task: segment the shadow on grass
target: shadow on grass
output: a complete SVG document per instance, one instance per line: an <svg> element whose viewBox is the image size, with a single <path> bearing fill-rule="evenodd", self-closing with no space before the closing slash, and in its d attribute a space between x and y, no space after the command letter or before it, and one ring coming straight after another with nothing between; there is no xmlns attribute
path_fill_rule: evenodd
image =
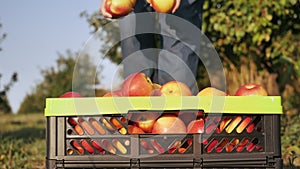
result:
<svg viewBox="0 0 300 169"><path fill-rule="evenodd" d="M9 122L11 125L22 126L26 125L28 122L27 121L15 120L17 119L13 120L12 120ZM34 123L38 125L46 123L45 122L45 120L43 119L41 119L34 122Z"/></svg>
<svg viewBox="0 0 300 169"><path fill-rule="evenodd" d="M46 133L45 128L31 127L23 127L25 128L21 128L21 129L8 132L0 133L0 138L20 139L21 139L25 141L25 142L27 141L31 142L30 141L37 139L45 139L45 135Z"/></svg>

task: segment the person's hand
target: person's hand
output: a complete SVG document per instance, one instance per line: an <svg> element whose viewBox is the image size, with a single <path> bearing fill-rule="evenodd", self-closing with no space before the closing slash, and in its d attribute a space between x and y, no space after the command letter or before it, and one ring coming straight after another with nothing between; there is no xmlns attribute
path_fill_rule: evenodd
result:
<svg viewBox="0 0 300 169"><path fill-rule="evenodd" d="M112 18L112 15L108 12L107 11L105 7L106 0L102 0L101 6L100 9L100 13L106 18Z"/></svg>
<svg viewBox="0 0 300 169"><path fill-rule="evenodd" d="M178 8L179 8L181 0L176 0L175 4L172 10L172 13L175 13Z"/></svg>

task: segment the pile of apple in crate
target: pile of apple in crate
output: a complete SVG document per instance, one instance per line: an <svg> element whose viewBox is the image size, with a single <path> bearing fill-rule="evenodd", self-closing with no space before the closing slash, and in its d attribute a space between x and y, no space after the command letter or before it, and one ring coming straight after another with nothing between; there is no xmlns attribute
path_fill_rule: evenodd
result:
<svg viewBox="0 0 300 169"><path fill-rule="evenodd" d="M45 115L47 119L47 168L100 168L105 167L148 168L168 167L183 168L281 168L280 138L279 130L280 126L279 120L282 112L280 97L276 96L268 96L267 91L261 86L257 84L247 84L239 88L233 96L215 88L211 87L204 88L194 95L185 83L174 80L161 85L153 83L144 73L140 72L129 75L123 82L119 89L107 93L102 97L83 97L77 92L67 92L59 98L47 98L46 103Z"/></svg>

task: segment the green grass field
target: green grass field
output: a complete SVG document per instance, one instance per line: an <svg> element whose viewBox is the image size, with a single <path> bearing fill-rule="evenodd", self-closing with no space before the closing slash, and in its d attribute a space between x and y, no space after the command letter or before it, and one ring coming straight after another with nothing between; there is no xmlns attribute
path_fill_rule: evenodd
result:
<svg viewBox="0 0 300 169"><path fill-rule="evenodd" d="M16 169L22 169L20 168L28 169L32 169L45 168L45 157L46 151L45 130L46 126L45 119L42 112L41 114L15 115L2 115L0 119L0 168L7 169L11 168Z"/></svg>

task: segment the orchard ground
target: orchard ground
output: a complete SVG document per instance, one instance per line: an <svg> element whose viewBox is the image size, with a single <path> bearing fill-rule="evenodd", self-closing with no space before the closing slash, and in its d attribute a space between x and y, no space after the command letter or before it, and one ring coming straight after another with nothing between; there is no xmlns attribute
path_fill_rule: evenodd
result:
<svg viewBox="0 0 300 169"><path fill-rule="evenodd" d="M1 115L0 122L0 168L4 168L7 169L11 168L34 169L40 169L45 168L46 147L46 141L45 137L46 131L46 121L42 112L38 114L14 115L13 114L7 115Z"/></svg>

